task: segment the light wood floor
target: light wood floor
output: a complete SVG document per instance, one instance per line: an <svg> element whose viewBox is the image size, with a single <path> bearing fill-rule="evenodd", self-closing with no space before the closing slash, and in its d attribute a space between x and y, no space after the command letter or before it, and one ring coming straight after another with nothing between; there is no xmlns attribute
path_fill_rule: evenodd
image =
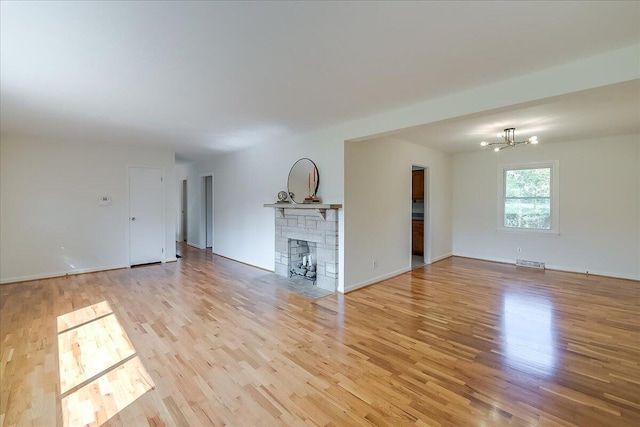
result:
<svg viewBox="0 0 640 427"><path fill-rule="evenodd" d="M528 269L454 257L343 296L333 295L313 301L257 280L265 272L185 246L178 263L0 286L0 319L0 425L98 425L108 419L107 425L241 425L335 425L498 426L503 425L588 426L640 426L640 282Z"/></svg>

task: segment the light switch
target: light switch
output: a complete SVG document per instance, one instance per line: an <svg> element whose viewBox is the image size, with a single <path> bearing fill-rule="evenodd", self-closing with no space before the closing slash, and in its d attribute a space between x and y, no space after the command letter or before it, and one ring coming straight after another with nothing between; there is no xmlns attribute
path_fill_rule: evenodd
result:
<svg viewBox="0 0 640 427"><path fill-rule="evenodd" d="M98 204L101 206L106 206L111 205L111 197L109 196L100 196Z"/></svg>

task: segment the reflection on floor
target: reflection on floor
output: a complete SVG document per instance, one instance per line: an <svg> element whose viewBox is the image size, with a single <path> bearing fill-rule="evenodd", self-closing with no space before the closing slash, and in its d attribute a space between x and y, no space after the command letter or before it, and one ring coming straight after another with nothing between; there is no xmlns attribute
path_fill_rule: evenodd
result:
<svg viewBox="0 0 640 427"><path fill-rule="evenodd" d="M555 341L553 319L553 305L550 299L538 296L510 292L505 294L503 304L503 313L505 352L505 357L509 365L519 370L543 376L552 376L556 363L555 349L559 345Z"/></svg>
<svg viewBox="0 0 640 427"><path fill-rule="evenodd" d="M318 299L332 294L334 292L327 291L317 287L311 281L300 278L286 278L272 273L270 274L266 274L258 278L261 282L279 287L296 293L310 299Z"/></svg>
<svg viewBox="0 0 640 427"><path fill-rule="evenodd" d="M425 265L423 256L416 255L412 255L411 268L411 269L415 269L421 267Z"/></svg>

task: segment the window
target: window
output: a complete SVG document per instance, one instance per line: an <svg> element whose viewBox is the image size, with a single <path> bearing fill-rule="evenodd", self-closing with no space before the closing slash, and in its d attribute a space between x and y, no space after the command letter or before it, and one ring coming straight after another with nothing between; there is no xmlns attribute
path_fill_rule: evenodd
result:
<svg viewBox="0 0 640 427"><path fill-rule="evenodd" d="M500 167L499 228L505 231L532 231L558 233L558 181L557 176L558 162L550 163Z"/></svg>

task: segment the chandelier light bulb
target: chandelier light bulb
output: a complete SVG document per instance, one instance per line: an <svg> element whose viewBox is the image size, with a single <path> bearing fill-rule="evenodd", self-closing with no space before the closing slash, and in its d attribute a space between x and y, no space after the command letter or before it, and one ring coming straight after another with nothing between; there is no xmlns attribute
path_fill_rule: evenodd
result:
<svg viewBox="0 0 640 427"><path fill-rule="evenodd" d="M504 129L502 133L498 133L497 136L503 140L502 142L493 142L481 141L480 145L483 147L497 145L494 149L494 152L499 152L507 148L513 148L521 145L538 144L538 140L537 136L531 136L530 138L518 141L516 138L516 131L515 127L510 127Z"/></svg>

